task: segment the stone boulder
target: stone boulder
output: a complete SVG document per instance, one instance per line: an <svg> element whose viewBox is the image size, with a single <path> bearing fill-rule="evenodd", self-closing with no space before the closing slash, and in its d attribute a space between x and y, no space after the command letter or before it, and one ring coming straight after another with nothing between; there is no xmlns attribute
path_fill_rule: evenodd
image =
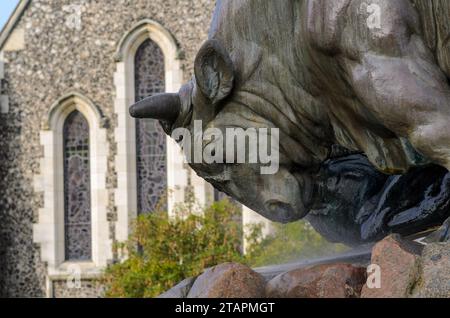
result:
<svg viewBox="0 0 450 318"><path fill-rule="evenodd" d="M409 296L416 282L418 276L420 265L420 256L423 246L417 243L403 240L399 235L391 235L386 238L375 245L372 252L372 258L371 263L379 268L380 279L381 283L378 288L369 288L369 284L365 284L362 293L362 298L404 298ZM372 279L371 274L368 279Z"/></svg>
<svg viewBox="0 0 450 318"><path fill-rule="evenodd" d="M450 243L434 243L426 246L422 255L420 275L413 294L414 297L429 298L450 298Z"/></svg>
<svg viewBox="0 0 450 318"><path fill-rule="evenodd" d="M266 287L266 296L270 298L356 298L360 296L361 290L366 280L366 270L365 268L349 264L332 264L328 265L321 265L303 268L284 273L276 277L269 282Z"/></svg>
<svg viewBox="0 0 450 318"><path fill-rule="evenodd" d="M264 298L264 293L265 281L263 277L248 267L244 265L232 263L225 263L206 270L203 274L198 277L190 290L187 298Z"/></svg>

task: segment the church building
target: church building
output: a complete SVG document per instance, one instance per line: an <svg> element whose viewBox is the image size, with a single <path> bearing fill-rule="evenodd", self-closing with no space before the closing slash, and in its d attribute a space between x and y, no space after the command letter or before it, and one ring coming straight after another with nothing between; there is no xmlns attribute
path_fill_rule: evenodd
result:
<svg viewBox="0 0 450 318"><path fill-rule="evenodd" d="M133 103L150 95L165 92L175 92L193 75L193 61L198 50L206 38L214 6L213 0L21 0L0 35L0 297L99 297L102 289L95 281L108 265L121 259L112 246L128 238L133 220L141 213L150 213L160 206L172 214L176 204L184 201L188 193L193 193L200 204L207 205L221 197L207 182L200 178L180 160L181 150L163 131L158 122L151 120L135 120L129 116L128 109ZM243 223L262 222L255 213L243 207ZM82 285L75 288L67 283L73 275L80 275Z"/></svg>

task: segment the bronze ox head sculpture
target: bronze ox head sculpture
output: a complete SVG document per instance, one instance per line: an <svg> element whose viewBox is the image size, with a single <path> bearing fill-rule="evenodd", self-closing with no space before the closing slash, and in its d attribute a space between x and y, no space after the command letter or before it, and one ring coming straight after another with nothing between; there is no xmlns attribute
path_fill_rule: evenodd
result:
<svg viewBox="0 0 450 318"><path fill-rule="evenodd" d="M203 129L212 128L223 132L230 127L279 129L279 169L273 174L260 174L260 163L191 163L192 168L215 187L270 219L281 222L291 222L307 217L318 230L332 240L350 243L372 241L392 232L410 234L441 223L450 215L448 173L450 166L450 26L443 21L450 16L450 2L437 0L374 0L369 4L361 0L301 0L269 1L247 0L225 1L218 0L208 40L199 51L194 64L195 76L176 94L161 94L145 99L130 107L130 114L136 118L152 118L160 120L167 134L183 127L193 132L195 121L201 121ZM439 2L442 10L430 16L430 2ZM204 140L202 146L206 148L211 141Z"/></svg>

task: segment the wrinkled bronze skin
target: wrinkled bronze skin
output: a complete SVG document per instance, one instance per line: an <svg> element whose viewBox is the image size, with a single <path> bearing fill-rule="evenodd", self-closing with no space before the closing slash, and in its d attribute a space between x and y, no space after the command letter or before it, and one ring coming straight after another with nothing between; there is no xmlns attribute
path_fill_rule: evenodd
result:
<svg viewBox="0 0 450 318"><path fill-rule="evenodd" d="M161 103L152 97L140 105L142 113L163 121L168 133L179 127L192 129L194 120L203 120L204 128L213 127L224 131L228 127L272 127L280 129L280 171L274 175L261 175L258 165L234 164L192 164L193 169L202 177L224 192L268 218L280 222L291 222L307 216L316 228L330 239L349 243L376 240L392 231L410 234L441 223L449 216L447 174L450 164L450 2L443 0L266 0L218 0L208 40L200 50L195 62L195 78L183 87L176 102L165 106L180 113L173 121L173 111L166 116L161 115ZM426 182L417 182L416 178L425 178ZM152 109L157 109L157 116L152 116ZM356 171L357 177L352 176L352 168ZM340 149L338 155L331 149Z"/></svg>

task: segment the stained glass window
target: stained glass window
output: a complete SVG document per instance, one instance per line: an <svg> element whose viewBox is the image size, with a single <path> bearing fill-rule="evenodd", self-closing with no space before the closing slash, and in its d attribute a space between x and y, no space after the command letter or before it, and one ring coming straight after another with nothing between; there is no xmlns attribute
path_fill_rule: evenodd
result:
<svg viewBox="0 0 450 318"><path fill-rule="evenodd" d="M90 175L89 144L89 126L87 121L83 115L77 111L73 111L65 121L63 134L64 142L64 205L65 211L64 215L65 235L65 259L68 261L84 261L91 260L92 256L91 218Z"/></svg>
<svg viewBox="0 0 450 318"><path fill-rule="evenodd" d="M146 120L136 120L137 164L137 193L138 213L149 213L154 211L158 207L167 208L167 185L166 136L162 128L157 120L144 119ZM135 57L135 91L136 101L165 91L165 74L164 57L163 53L156 43L150 40L146 40L139 48Z"/></svg>

